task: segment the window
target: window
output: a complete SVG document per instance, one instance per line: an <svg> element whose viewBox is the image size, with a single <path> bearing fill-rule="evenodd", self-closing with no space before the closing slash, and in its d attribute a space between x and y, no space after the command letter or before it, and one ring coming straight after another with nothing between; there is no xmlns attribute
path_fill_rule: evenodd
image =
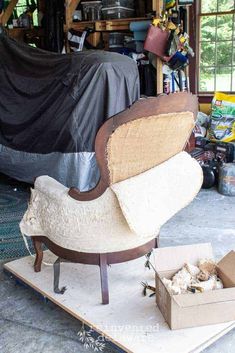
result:
<svg viewBox="0 0 235 353"><path fill-rule="evenodd" d="M28 0L18 0L15 10L16 10L17 17L18 17L27 10L28 7L33 3L37 5L37 0L32 1ZM38 10L36 9L33 13L33 21L34 25L38 25Z"/></svg>
<svg viewBox="0 0 235 353"><path fill-rule="evenodd" d="M235 0L199 0L199 55L198 59L199 63L199 85L198 89L200 93L212 92L216 91L233 92L235 91Z"/></svg>

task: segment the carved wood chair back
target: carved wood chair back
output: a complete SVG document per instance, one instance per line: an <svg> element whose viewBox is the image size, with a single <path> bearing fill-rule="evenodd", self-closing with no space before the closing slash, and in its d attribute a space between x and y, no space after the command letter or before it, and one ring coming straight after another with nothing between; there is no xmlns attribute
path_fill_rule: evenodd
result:
<svg viewBox="0 0 235 353"><path fill-rule="evenodd" d="M167 96L161 96L154 98L141 99L128 109L111 118L103 124L97 134L95 144L95 150L97 162L100 170L100 180L96 187L90 191L86 192L81 192L75 188L70 188L69 195L78 200L85 201L92 200L102 195L109 185L129 178L139 174L152 168L167 160L184 149L194 126L198 107L197 97L188 93L178 93Z"/></svg>

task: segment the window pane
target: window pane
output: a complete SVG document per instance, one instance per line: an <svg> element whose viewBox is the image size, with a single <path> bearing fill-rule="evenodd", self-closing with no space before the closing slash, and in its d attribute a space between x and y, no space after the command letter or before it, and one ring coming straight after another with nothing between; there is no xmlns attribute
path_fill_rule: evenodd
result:
<svg viewBox="0 0 235 353"><path fill-rule="evenodd" d="M216 90L219 91L230 91L231 89L231 68L227 67L222 67L224 68L217 68L216 71Z"/></svg>
<svg viewBox="0 0 235 353"><path fill-rule="evenodd" d="M219 0L218 3L218 9L219 13L221 11L230 11L234 9L234 0Z"/></svg>
<svg viewBox="0 0 235 353"><path fill-rule="evenodd" d="M216 35L216 16L205 16L201 17L201 41L215 41Z"/></svg>
<svg viewBox="0 0 235 353"><path fill-rule="evenodd" d="M233 52L232 65L235 65L235 41L233 41Z"/></svg>
<svg viewBox="0 0 235 353"><path fill-rule="evenodd" d="M215 43L206 42L202 42L201 45L201 51L200 64L204 66L214 66L215 64Z"/></svg>
<svg viewBox="0 0 235 353"><path fill-rule="evenodd" d="M216 12L217 10L217 0L201 0L201 12L204 13Z"/></svg>
<svg viewBox="0 0 235 353"><path fill-rule="evenodd" d="M235 93L235 67L234 65L233 70L232 84L232 91L234 91Z"/></svg>
<svg viewBox="0 0 235 353"><path fill-rule="evenodd" d="M230 41L228 42L218 42L217 45L217 60L216 64L225 66L226 65L231 66L232 64L232 40L230 43Z"/></svg>
<svg viewBox="0 0 235 353"><path fill-rule="evenodd" d="M200 83L199 90L202 92L210 91L214 91L215 90L214 83L215 69L213 68L209 68L201 67L200 70Z"/></svg>
<svg viewBox="0 0 235 353"><path fill-rule="evenodd" d="M233 15L222 15L217 17L217 40L223 41L224 40L231 40L232 38L233 19Z"/></svg>
<svg viewBox="0 0 235 353"><path fill-rule="evenodd" d="M234 25L233 35L233 39L235 42L235 27ZM233 16L233 22L235 25L235 13Z"/></svg>

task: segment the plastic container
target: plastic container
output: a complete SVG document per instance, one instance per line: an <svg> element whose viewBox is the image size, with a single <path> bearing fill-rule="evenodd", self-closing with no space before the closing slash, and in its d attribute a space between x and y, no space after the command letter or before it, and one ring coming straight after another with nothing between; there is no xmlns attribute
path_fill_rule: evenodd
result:
<svg viewBox="0 0 235 353"><path fill-rule="evenodd" d="M137 41L145 41L149 27L150 26L152 22L151 20L146 20L148 21L137 21L139 22L134 21L130 23L130 32L131 30L134 34L134 39Z"/></svg>
<svg viewBox="0 0 235 353"><path fill-rule="evenodd" d="M218 189L221 194L228 196L235 196L235 163L227 163L220 167L219 174L219 185Z"/></svg>
<svg viewBox="0 0 235 353"><path fill-rule="evenodd" d="M81 2L83 13L83 17L85 21L92 21L99 20L101 19L101 15L102 1L84 1L86 2Z"/></svg>
<svg viewBox="0 0 235 353"><path fill-rule="evenodd" d="M135 13L134 9L118 6L114 6L116 7L112 7L102 8L102 16L104 20L118 19L129 18L133 17Z"/></svg>
<svg viewBox="0 0 235 353"><path fill-rule="evenodd" d="M112 7L119 6L128 8L133 9L134 9L134 0L102 0L102 5L104 8L108 7Z"/></svg>
<svg viewBox="0 0 235 353"><path fill-rule="evenodd" d="M143 53L144 50L143 43L142 41L137 41L133 40L128 42L125 44L125 47L129 49L134 52L139 53Z"/></svg>
<svg viewBox="0 0 235 353"><path fill-rule="evenodd" d="M114 32L109 34L109 48L119 48L124 46L124 42L125 36L123 33L117 32L118 33Z"/></svg>

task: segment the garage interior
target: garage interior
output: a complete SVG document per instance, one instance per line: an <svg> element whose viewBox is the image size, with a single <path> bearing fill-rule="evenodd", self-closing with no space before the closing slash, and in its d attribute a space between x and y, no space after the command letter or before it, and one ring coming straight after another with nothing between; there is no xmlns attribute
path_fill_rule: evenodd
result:
<svg viewBox="0 0 235 353"><path fill-rule="evenodd" d="M81 352L184 353L188 352L229 353L234 351L235 339L235 48L235 0L137 0L104 1L54 0L0 0L0 309L0 353L32 352L59 353ZM178 292L168 280L188 263L196 266L207 279L192 276L192 282ZM196 299L195 304L179 306L177 314L173 311L178 295ZM182 250L188 252L185 260L176 256L179 246L193 246ZM215 279L222 287L203 288L203 283ZM200 260L214 266L211 273L200 268ZM173 258L166 261L158 265L158 257L165 259L169 247ZM207 247L213 250L214 260L205 256ZM74 268L79 272L78 281L72 282ZM195 253L200 250L202 254L195 263ZM160 292L161 285L165 286L165 292ZM168 293L170 300L162 299ZM143 331L132 332L135 327ZM114 332L118 327L124 332Z"/></svg>

